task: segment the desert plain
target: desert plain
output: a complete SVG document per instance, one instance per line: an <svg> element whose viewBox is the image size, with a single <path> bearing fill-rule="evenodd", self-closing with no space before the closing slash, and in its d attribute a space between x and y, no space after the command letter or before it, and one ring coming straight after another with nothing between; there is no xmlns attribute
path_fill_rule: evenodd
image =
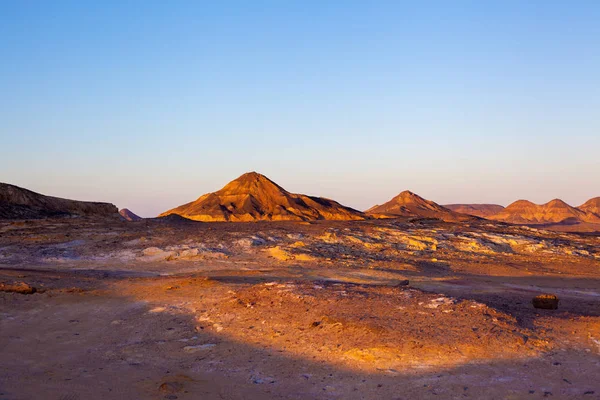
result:
<svg viewBox="0 0 600 400"><path fill-rule="evenodd" d="M0 399L172 399L481 399L600 398L600 234L596 229L598 197L579 209L557 200L540 206L522 201L510 206L472 205L454 207L470 210L500 212L485 218L455 211L407 191L363 213L329 199L290 193L264 176L253 172L243 175L220 190L152 218L139 218L136 214L107 203L82 202L46 196L15 186L0 183ZM520 225L497 220L504 214L511 219L538 224ZM562 232L582 226L582 232Z"/></svg>
<svg viewBox="0 0 600 400"><path fill-rule="evenodd" d="M36 293L0 292L0 399L74 399L137 398L162 399L379 398L400 399L427 398L598 398L600 394L600 235L587 233L563 233L484 220L454 223L428 219L395 218L352 221L202 223L172 216L135 222L82 217L0 222L0 281L6 285L26 285ZM531 298L542 293L553 293L561 299L558 310L534 309Z"/></svg>

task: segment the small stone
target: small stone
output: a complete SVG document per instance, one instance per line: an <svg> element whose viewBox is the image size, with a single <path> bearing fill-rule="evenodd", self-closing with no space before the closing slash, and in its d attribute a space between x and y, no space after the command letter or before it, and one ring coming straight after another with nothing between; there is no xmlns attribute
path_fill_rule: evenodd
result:
<svg viewBox="0 0 600 400"><path fill-rule="evenodd" d="M559 300L557 296L552 294L542 294L533 298L532 301L533 307L539 309L543 309L556 310L558 307Z"/></svg>
<svg viewBox="0 0 600 400"><path fill-rule="evenodd" d="M409 284L409 280L403 280L399 281L396 285L396 287L408 286Z"/></svg>

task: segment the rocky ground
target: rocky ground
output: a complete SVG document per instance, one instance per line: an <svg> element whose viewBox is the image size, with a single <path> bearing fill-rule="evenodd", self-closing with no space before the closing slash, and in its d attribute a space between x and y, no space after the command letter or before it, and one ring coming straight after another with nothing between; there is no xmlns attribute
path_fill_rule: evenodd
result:
<svg viewBox="0 0 600 400"><path fill-rule="evenodd" d="M105 399L110 398L193 399L336 398L343 399L486 398L491 399L600 398L600 235L551 232L490 222L454 223L402 219L330 222L201 223L169 218L136 222L105 221L80 218L0 223L0 399ZM560 299L558 310L533 309L532 298L540 293L555 293Z"/></svg>

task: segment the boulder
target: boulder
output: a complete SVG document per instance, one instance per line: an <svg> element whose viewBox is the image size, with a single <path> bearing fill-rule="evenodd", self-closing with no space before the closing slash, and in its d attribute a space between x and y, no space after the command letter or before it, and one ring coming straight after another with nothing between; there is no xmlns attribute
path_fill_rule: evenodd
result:
<svg viewBox="0 0 600 400"><path fill-rule="evenodd" d="M556 310L558 307L559 299L556 295L550 294L543 294L536 296L532 300L533 308L542 309Z"/></svg>
<svg viewBox="0 0 600 400"><path fill-rule="evenodd" d="M0 292L5 292L23 294L32 294L36 292L36 288L29 285L24 282L18 282L20 283L10 284L0 283Z"/></svg>

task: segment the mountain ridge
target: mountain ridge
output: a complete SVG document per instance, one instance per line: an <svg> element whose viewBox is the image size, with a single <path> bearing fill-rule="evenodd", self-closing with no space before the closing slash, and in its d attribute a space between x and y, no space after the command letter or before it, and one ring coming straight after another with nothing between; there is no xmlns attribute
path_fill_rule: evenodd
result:
<svg viewBox="0 0 600 400"><path fill-rule="evenodd" d="M581 222L590 223L600 223L600 216L594 214L594 213L571 206L560 199L553 199L546 203L542 204L536 204L527 200L518 200L510 204L499 213L487 217L493 220L518 224L546 224L577 223ZM585 203L581 207L595 199L591 199Z"/></svg>
<svg viewBox="0 0 600 400"><path fill-rule="evenodd" d="M44 195L18 186L5 183L0 183L0 219L35 219L53 217L80 216L118 216L118 210L116 206L110 203L82 201L67 199Z"/></svg>
<svg viewBox="0 0 600 400"><path fill-rule="evenodd" d="M496 214L502 211L505 207L497 204L479 203L473 203L469 204L446 204L442 206L453 211L463 214L471 215L483 218L485 218L488 216Z"/></svg>

